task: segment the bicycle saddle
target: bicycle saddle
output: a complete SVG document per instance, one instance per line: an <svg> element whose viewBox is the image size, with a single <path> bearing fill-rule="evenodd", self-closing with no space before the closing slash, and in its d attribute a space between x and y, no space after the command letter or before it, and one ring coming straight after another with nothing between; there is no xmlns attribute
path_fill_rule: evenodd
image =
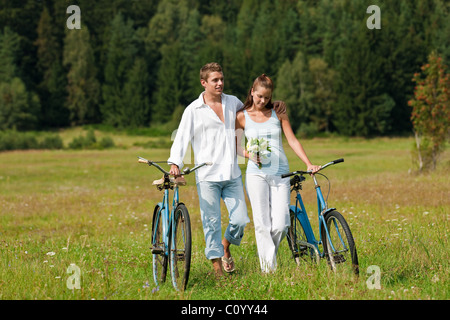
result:
<svg viewBox="0 0 450 320"><path fill-rule="evenodd" d="M176 184L180 186L185 186L186 184L186 182L184 176L183 176L175 178L171 177L170 178L170 182ZM163 185L164 183L164 175L162 178L158 180L154 180L152 184L155 185Z"/></svg>

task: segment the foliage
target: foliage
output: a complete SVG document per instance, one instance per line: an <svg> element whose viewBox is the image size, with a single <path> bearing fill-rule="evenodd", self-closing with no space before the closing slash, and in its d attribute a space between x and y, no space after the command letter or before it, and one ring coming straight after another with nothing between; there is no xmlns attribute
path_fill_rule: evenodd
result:
<svg viewBox="0 0 450 320"><path fill-rule="evenodd" d="M98 141L94 131L95 130L89 129L85 136L81 135L73 139L68 145L69 149L81 150L82 149L101 149L114 148L115 144L112 138L108 136L104 137Z"/></svg>
<svg viewBox="0 0 450 320"><path fill-rule="evenodd" d="M126 1L122 0L76 1L81 11L81 29L66 29L68 0L21 1L1 1L0 16L0 80L3 90L21 91L21 102L11 102L2 95L0 111L4 118L8 107L16 116L8 118L8 127L22 130L85 124L105 124L120 128L158 127L165 124L174 128L180 108L184 108L200 94L199 70L206 62L217 61L223 66L225 75L225 92L244 99L254 78L263 73L270 75L275 83L276 99L286 100L293 128L298 132L335 133L351 136L367 136L400 134L411 131L411 109L406 104L414 89L410 81L415 70L425 63L428 55L435 49L447 65L450 60L450 2L442 0L420 0L378 1L381 12L381 30L368 30L366 24L368 3L362 0L321 1L299 0L272 1L236 0L225 1L161 0ZM19 80L11 88L14 77Z"/></svg>
<svg viewBox="0 0 450 320"><path fill-rule="evenodd" d="M31 132L22 132L14 130L7 130L3 131L0 131L0 151L20 150L37 149L48 149L50 150L63 149L63 142L60 136L57 134L46 133L42 135Z"/></svg>
<svg viewBox="0 0 450 320"><path fill-rule="evenodd" d="M95 59L93 50L90 44L90 35L88 27L85 27L78 32L67 32L65 39L65 43L63 57L63 65L68 68L67 78L68 82L67 90L68 96L65 104L70 113L70 120L72 124L83 124L97 120L99 116L98 104L100 100L100 85L97 79L97 69L95 65Z"/></svg>
<svg viewBox="0 0 450 320"><path fill-rule="evenodd" d="M67 96L66 89L68 79L65 71L62 65L62 57L64 48L59 38L59 28L56 28L55 20L51 15L47 7L43 7L37 27L37 39L33 42L37 49L36 55L37 61L36 66L40 74L40 78L37 84L37 88L42 107L39 117L41 126L48 127L55 127L66 126L68 123L67 119L68 111L64 102Z"/></svg>
<svg viewBox="0 0 450 320"><path fill-rule="evenodd" d="M40 106L39 97L34 93L28 91L24 82L19 76L20 72L18 70L16 54L19 50L20 39L19 35L12 31L9 27L5 27L3 32L0 35L0 61L3 61L0 65L0 130L11 129L25 130L26 129L32 129L37 125Z"/></svg>
<svg viewBox="0 0 450 320"><path fill-rule="evenodd" d="M416 140L417 151L419 159L419 170L427 169L428 165L432 170L436 168L437 159L450 135L450 74L447 70L447 66L443 64L442 58L433 52L428 59L428 63L422 66L420 73L415 73L413 80L416 84L414 94L414 98L409 101L409 104L412 108L411 118L414 128Z"/></svg>

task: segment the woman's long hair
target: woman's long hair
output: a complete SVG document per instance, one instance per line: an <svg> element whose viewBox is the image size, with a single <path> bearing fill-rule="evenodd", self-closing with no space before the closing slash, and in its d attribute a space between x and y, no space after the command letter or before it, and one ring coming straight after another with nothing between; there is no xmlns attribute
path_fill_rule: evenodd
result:
<svg viewBox="0 0 450 320"><path fill-rule="evenodd" d="M244 109L246 109L252 106L253 104L253 96L251 95L252 89L255 90L257 86L269 89L273 92L273 83L271 79L265 74L260 75L262 76L257 77L254 81L252 86L249 91L246 99L244 103ZM272 96L266 106L267 109L273 109Z"/></svg>

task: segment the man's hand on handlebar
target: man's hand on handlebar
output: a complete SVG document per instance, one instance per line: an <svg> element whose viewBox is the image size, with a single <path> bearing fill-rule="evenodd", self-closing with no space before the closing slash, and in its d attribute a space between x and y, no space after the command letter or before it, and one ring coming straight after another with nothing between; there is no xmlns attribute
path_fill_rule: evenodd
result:
<svg viewBox="0 0 450 320"><path fill-rule="evenodd" d="M170 168L170 169L169 173L175 177L181 176L181 173L178 166L174 164L172 164Z"/></svg>

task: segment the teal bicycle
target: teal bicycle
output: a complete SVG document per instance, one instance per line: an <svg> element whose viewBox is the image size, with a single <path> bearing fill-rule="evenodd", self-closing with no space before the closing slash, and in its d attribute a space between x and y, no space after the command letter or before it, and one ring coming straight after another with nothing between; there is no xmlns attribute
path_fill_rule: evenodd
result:
<svg viewBox="0 0 450 320"><path fill-rule="evenodd" d="M188 210L184 203L180 202L179 195L179 186L183 186L187 184L183 176L176 178L171 177L169 172L160 167L157 162L152 161L139 157L138 162L147 164L155 167L161 171L164 175L160 180L155 180L153 183L159 191L164 190L163 200L155 206L153 213L151 240L151 249L153 261L152 265L154 282L157 286L166 281L167 268L170 260L170 271L172 280L172 284L176 290L185 290L188 282L190 270L192 241L190 219ZM187 168L183 169L183 175L186 175L193 172L202 166L209 165L209 163L204 163L191 169ZM169 205L169 190L173 190L172 206Z"/></svg>
<svg viewBox="0 0 450 320"><path fill-rule="evenodd" d="M293 176L290 181L291 188L291 192L296 191L296 204L290 206L290 226L286 237L289 244L290 249L297 264L300 264L302 259L311 260L319 264L320 258L326 258L332 270L343 269L347 269L351 272L357 275L359 274L359 266L357 252L354 239L351 232L350 228L345 219L335 208L328 208L327 201L329 192L326 200L317 181L316 174L325 177L329 184L329 190L331 185L327 177L319 172L312 175L316 192L318 212L320 238L317 240L312 229L300 192L302 189L302 183L305 179L304 175L311 175L311 171L295 171L290 173L282 174L282 178ZM344 161L344 159L340 159L330 162L322 166L321 171L327 167Z"/></svg>

